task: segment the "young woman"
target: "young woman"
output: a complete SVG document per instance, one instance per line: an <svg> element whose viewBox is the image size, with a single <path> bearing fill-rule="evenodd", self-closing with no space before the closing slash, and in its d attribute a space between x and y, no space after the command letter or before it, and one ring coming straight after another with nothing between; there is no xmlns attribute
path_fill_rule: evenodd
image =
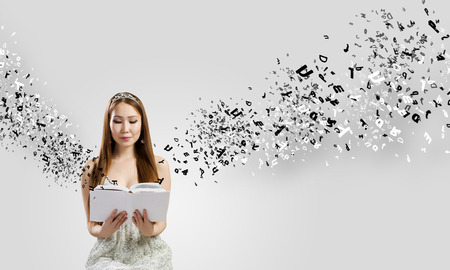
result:
<svg viewBox="0 0 450 270"><path fill-rule="evenodd" d="M123 92L115 95L110 99L104 115L103 136L99 156L88 161L83 168L81 178L82 194L87 220L87 229L92 236L97 237L97 241L91 251L85 265L87 269L172 269L171 256L171 249L159 236L166 227L166 222L150 222L146 210L141 214L137 209L130 218L125 211L118 213L116 208L104 223L91 222L89 217L90 213L89 196L90 189L100 184L114 184L123 186L128 188L134 184L145 182L158 182L166 190L171 191L171 181L169 164L164 158L154 155L151 142L147 118L143 104L139 98L128 92ZM123 223L128 219L132 219L132 223Z"/></svg>

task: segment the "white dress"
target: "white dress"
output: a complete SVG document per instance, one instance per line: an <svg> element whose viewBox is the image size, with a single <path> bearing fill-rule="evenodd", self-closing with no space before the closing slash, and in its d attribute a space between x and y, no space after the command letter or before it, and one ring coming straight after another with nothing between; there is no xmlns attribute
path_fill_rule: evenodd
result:
<svg viewBox="0 0 450 270"><path fill-rule="evenodd" d="M150 237L143 235L132 222L131 224L124 224L111 236L107 238L98 238L88 257L87 261L85 265L86 269L163 269L172 269L172 264L171 260L172 254L171 249L166 242L162 240L159 236ZM107 176L105 184L113 184Z"/></svg>

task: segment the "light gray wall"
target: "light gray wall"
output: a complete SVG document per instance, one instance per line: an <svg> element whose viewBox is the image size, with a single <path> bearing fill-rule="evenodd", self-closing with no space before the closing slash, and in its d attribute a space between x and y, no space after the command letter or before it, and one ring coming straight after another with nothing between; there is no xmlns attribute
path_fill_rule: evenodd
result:
<svg viewBox="0 0 450 270"><path fill-rule="evenodd" d="M3 38L18 41L12 47L21 57L25 67L47 85L34 89L78 125L77 136L89 149L100 144L103 113L108 99L117 91L131 91L141 98L149 116L152 139L158 146L156 153L170 159L162 149L173 135L173 127L182 125L188 114L210 100L249 97L248 86L263 90L267 85L264 79L276 66L276 58L289 53L306 63L323 51L338 58L341 46L352 37L347 31L349 23L356 13L387 7L398 13L404 5L413 17L421 15L421 1L272 1L223 1L216 3L209 1L46 1L2 1L0 8L0 25L4 25ZM172 247L174 269L448 269L450 219L448 213L450 183L447 176L449 157L443 151L449 149L448 140L435 139L424 154L417 145L424 144L422 136L411 136L406 147L398 150L399 158L394 157L393 150L375 152L362 148L336 159L334 151L319 151L303 156L300 152L295 163L280 160L277 167L258 169L258 160L250 160L248 165L226 168L213 178L197 180L172 173L172 189L167 228L161 237ZM13 153L2 150L0 154L0 170L3 174L0 201L2 208L0 249L3 269L81 269L95 240L87 231L81 193L54 186L30 158L26 149L18 149ZM447 3L443 1L427 1L440 15L443 27L450 29L450 23L446 18ZM429 121L424 128L440 130L440 123ZM324 41L323 34L328 34L334 39ZM412 157L411 163L406 162L406 153ZM16 36L6 38L13 31Z"/></svg>

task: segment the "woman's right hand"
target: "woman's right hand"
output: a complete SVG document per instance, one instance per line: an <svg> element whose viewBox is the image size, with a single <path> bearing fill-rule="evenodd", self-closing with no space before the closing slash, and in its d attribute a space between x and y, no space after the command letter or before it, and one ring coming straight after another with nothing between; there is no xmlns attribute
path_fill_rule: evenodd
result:
<svg viewBox="0 0 450 270"><path fill-rule="evenodd" d="M116 230L120 228L120 227L127 219L127 211L122 211L116 218L115 216L117 212L116 208L110 215L106 221L102 224L101 229L99 235L99 237L103 238L107 238L111 236Z"/></svg>

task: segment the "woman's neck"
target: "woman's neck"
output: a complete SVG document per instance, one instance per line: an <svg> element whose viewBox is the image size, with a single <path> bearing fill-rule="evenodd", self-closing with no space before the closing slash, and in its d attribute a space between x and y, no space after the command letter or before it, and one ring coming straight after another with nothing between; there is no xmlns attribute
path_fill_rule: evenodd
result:
<svg viewBox="0 0 450 270"><path fill-rule="evenodd" d="M134 145L129 146L125 147L121 146L116 144L114 151L112 154L112 159L117 160L131 160L136 158L135 152Z"/></svg>

